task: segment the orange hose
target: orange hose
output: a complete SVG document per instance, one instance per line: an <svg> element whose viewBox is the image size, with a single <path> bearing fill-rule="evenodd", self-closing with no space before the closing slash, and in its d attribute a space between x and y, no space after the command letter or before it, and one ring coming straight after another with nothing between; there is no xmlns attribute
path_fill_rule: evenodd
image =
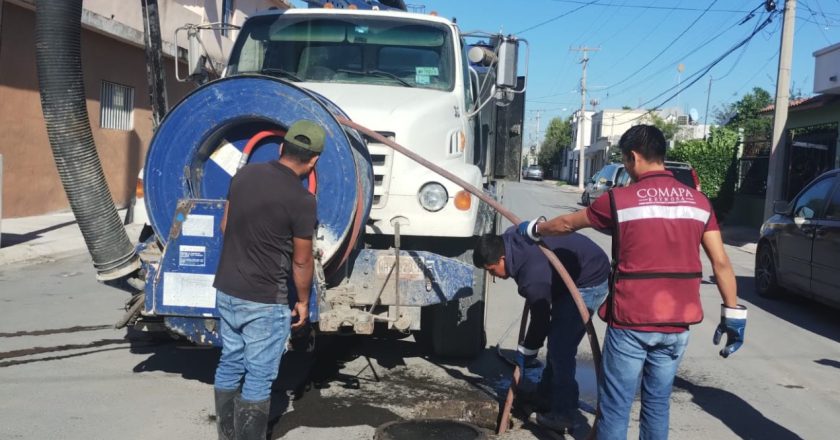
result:
<svg viewBox="0 0 840 440"><path fill-rule="evenodd" d="M284 137L287 132L283 130L263 130L251 137L243 149L243 163L247 161L252 151L260 141L266 138L275 136L280 137ZM311 194L315 195L317 191L317 174L314 169L308 176L308 182L307 186L308 190ZM279 155L282 155L282 145L281 143L280 151Z"/></svg>

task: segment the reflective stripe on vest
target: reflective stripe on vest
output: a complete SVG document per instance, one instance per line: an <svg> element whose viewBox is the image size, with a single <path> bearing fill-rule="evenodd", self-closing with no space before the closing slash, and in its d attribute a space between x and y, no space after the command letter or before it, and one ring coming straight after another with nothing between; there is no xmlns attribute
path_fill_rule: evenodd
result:
<svg viewBox="0 0 840 440"><path fill-rule="evenodd" d="M628 322L623 319L622 307L616 306L624 301L634 302L640 299L632 290L617 299L616 287L619 280L643 280L664 279L685 280L702 278L702 273L693 271L677 272L626 272L618 269L620 251L622 243L621 224L638 220L662 219L667 220L685 220L698 221L705 225L711 217L711 212L698 207L674 204L670 205L661 201L655 204L644 205L618 209L613 191L608 190L611 211L614 222L612 254L612 275L610 279L610 297L607 302L602 318L606 317L609 321L624 326L638 326L642 327L663 325L668 326L678 326L694 324L702 320L702 309L699 305L699 290L695 298L687 299L683 295L692 293L684 292L670 296L672 300L692 308L699 307L698 314L691 313L682 320L675 320L674 317L658 316L653 310L644 322Z"/></svg>

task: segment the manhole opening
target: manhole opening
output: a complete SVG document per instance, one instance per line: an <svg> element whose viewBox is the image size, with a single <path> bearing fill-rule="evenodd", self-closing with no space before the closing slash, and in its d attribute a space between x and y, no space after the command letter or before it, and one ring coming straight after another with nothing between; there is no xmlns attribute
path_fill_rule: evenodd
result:
<svg viewBox="0 0 840 440"><path fill-rule="evenodd" d="M448 420L424 419L392 422L381 426L376 430L374 440L456 440L483 440L487 438L485 434L480 428L466 423Z"/></svg>

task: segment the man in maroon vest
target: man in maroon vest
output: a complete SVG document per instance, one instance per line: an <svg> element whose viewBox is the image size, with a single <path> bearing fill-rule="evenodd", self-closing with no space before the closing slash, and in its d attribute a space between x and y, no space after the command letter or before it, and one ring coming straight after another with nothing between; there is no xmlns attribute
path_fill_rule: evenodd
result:
<svg viewBox="0 0 840 440"><path fill-rule="evenodd" d="M666 144L663 134L653 125L632 126L619 141L623 164L635 183L627 187L614 189L598 199L587 209L546 221L535 220L521 223L517 232L536 241L542 236L567 234L582 228L591 227L611 233L613 237L613 267L610 295L598 313L608 324L603 355L603 379L599 386L599 400L601 411L598 428L598 439L626 439L630 410L641 375L642 405L640 419L640 439L666 439L668 435L670 396L675 375L688 341L689 326L703 321L703 313L699 292L702 270L699 252L701 244L709 258L723 303L721 307L721 322L712 341L717 345L724 334L728 335L726 345L720 353L725 359L743 344L747 310L738 304L735 276L724 249L720 231L710 203L702 193L679 182L664 167Z"/></svg>

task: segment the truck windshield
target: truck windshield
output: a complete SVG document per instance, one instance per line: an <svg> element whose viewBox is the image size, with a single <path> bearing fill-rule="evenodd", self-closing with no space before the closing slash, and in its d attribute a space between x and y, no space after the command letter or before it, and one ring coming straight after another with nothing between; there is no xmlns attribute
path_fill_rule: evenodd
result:
<svg viewBox="0 0 840 440"><path fill-rule="evenodd" d="M275 16L257 16L246 22L232 51L228 74L257 73L276 76L291 81L354 83L423 88L449 91L454 88L454 51L450 31L446 26L392 18L376 18L349 16L323 18L285 15Z"/></svg>

